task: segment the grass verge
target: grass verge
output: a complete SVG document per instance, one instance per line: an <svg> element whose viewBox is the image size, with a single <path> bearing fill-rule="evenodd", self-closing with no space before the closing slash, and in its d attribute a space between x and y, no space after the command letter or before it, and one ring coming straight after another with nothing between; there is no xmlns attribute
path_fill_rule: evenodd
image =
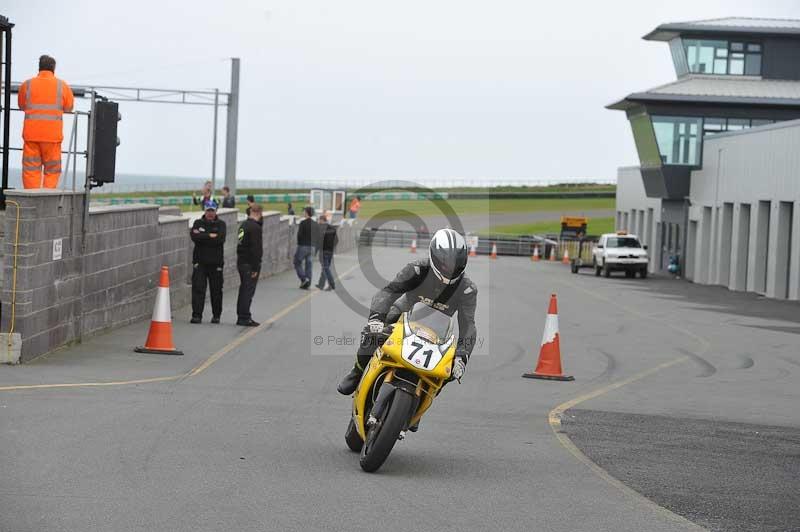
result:
<svg viewBox="0 0 800 532"><path fill-rule="evenodd" d="M573 215L581 215L584 211L595 210L614 210L615 198L534 198L532 199L494 199L490 200L478 199L457 199L444 201L459 215L467 215L471 214L484 215L507 213L541 211L548 211ZM441 215L442 211L436 202L424 200L363 201L360 217L396 217L397 212L389 212L395 210L405 210L419 216L434 215ZM554 214L554 219L558 219L559 214Z"/></svg>

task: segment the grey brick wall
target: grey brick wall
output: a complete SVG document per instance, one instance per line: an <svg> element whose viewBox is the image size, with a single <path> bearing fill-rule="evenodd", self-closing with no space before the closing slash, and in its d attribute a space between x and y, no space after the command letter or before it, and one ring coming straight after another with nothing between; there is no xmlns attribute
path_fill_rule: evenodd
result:
<svg viewBox="0 0 800 532"><path fill-rule="evenodd" d="M25 361L76 338L79 329L82 304L80 287L81 281L80 233L83 208L83 194L58 191L42 191L8 190L6 215L4 221L2 249L4 270L0 300L2 304L2 316L0 327L4 331L9 331L12 324L12 300L17 299L14 308L14 331L21 333L23 340L21 360ZM53 239L63 238L62 259L53 261ZM19 218L16 282L13 270L17 214Z"/></svg>
<svg viewBox="0 0 800 532"><path fill-rule="evenodd" d="M89 214L84 249L82 237L83 192L8 190L8 210L0 220L2 272L0 278L1 328L9 332L11 321L12 295L15 299L14 330L22 335L21 361L25 362L54 349L97 333L151 317L161 265L170 267L172 308L189 304L192 248L189 232L192 216L141 204L92 207ZM269 211L264 218L264 256L262 278L291 268L296 239L296 225L293 218ZM227 224L227 237L225 245L225 288L237 287L239 282L235 264L239 213L232 209L221 209L219 215ZM356 228L345 224L340 229L339 252L354 248ZM16 291L14 287L13 263L17 218L17 203L19 207L19 237L17 244ZM62 259L53 261L53 240L62 238Z"/></svg>

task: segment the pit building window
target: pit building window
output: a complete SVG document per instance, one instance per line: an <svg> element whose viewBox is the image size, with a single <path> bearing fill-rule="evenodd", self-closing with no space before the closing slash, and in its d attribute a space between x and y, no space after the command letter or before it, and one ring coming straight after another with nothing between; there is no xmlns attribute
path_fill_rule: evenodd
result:
<svg viewBox="0 0 800 532"><path fill-rule="evenodd" d="M718 40L684 39L683 41L688 64L689 72L703 74L759 76L761 72L762 49L760 43Z"/></svg>
<svg viewBox="0 0 800 532"><path fill-rule="evenodd" d="M702 127L702 118L694 117L652 116L652 122L662 163L676 165L699 165L700 142Z"/></svg>

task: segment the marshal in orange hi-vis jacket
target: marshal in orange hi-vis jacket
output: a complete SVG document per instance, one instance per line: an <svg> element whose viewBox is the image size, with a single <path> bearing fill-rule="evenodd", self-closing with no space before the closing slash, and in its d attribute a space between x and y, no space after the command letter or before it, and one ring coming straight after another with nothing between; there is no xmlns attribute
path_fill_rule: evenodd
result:
<svg viewBox="0 0 800 532"><path fill-rule="evenodd" d="M23 185L25 189L34 188L56 188L61 174L61 143L63 139L63 113L72 111L74 102L72 90L66 82L55 77L55 59L46 55L39 58L39 75L26 81L20 87L18 95L18 106L25 113L23 131Z"/></svg>

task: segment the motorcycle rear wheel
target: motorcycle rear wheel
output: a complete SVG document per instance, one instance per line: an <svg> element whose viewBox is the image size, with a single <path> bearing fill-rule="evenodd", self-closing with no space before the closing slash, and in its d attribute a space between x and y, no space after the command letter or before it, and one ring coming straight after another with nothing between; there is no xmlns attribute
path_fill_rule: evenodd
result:
<svg viewBox="0 0 800 532"><path fill-rule="evenodd" d="M363 441L361 437L358 433L354 420L351 418L345 436L345 440L348 447L351 451L356 452L360 452L363 446Z"/></svg>
<svg viewBox="0 0 800 532"><path fill-rule="evenodd" d="M361 450L360 466L366 472L373 472L380 468L388 457L403 427L410 417L414 399L411 395L403 391L396 390L382 420L368 430L366 440Z"/></svg>

